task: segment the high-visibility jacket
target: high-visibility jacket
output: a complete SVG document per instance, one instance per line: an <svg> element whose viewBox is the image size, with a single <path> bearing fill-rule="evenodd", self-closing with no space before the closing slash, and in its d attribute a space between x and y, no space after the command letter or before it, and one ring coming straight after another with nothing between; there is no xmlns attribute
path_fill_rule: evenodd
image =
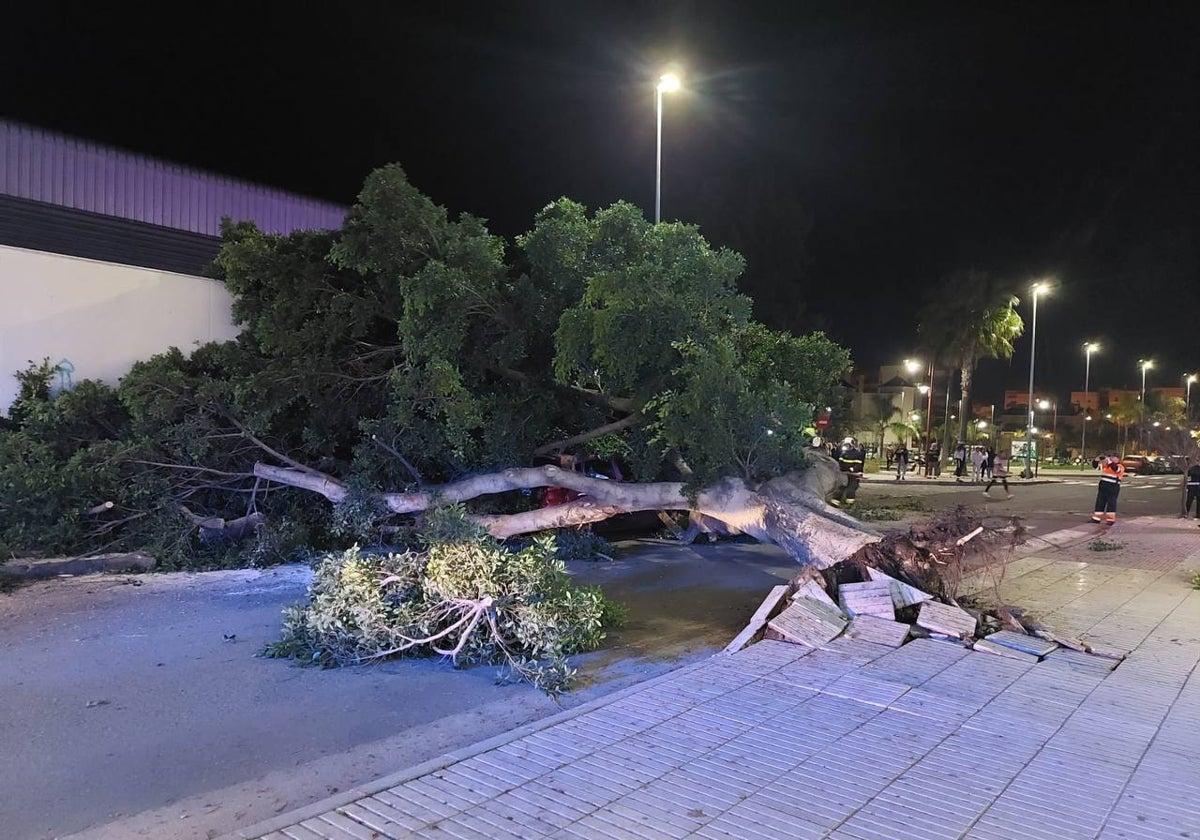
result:
<svg viewBox="0 0 1200 840"><path fill-rule="evenodd" d="M1186 485L1189 487L1195 487L1200 488L1200 465L1194 465L1187 471Z"/></svg>
<svg viewBox="0 0 1200 840"><path fill-rule="evenodd" d="M1101 463L1100 470L1100 481L1102 485L1106 483L1117 485L1119 486L1125 474L1125 470L1123 466L1120 462L1112 463L1107 460Z"/></svg>
<svg viewBox="0 0 1200 840"><path fill-rule="evenodd" d="M858 474L863 473L865 458L865 450L852 444L842 444L837 453L837 460L842 472L846 472Z"/></svg>

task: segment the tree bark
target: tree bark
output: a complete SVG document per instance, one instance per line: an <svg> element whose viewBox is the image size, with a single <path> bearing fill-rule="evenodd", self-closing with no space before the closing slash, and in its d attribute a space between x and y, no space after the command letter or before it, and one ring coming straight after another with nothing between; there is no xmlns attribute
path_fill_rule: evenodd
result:
<svg viewBox="0 0 1200 840"><path fill-rule="evenodd" d="M694 504L684 493L683 484L675 482L627 483L596 479L553 466L517 468L476 476L421 492L380 494L380 498L393 513L412 514L443 504L466 501L480 496L545 486L561 486L583 494L580 499L564 504L507 515L479 515L475 517L496 538L598 522L618 514L650 510L689 510L722 523L731 530L780 546L797 562L824 568L848 557L863 546L880 540L878 533L825 503L826 496L844 480L832 458L815 456L809 470L778 477L756 487L731 477L697 493ZM336 503L346 498L347 487L333 478L259 463L255 465L255 476L315 492Z"/></svg>

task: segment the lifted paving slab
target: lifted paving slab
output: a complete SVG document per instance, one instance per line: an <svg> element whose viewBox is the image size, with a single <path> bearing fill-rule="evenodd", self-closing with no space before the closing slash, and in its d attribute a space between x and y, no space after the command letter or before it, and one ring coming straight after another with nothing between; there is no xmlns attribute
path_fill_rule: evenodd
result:
<svg viewBox="0 0 1200 840"><path fill-rule="evenodd" d="M557 840L655 840L659 838L822 838L850 840L1129 838L1200 837L1200 593L1190 588L1185 570L1200 565L1195 533L1163 519L1127 522L1124 537L1177 558L1173 563L1138 563L1131 569L1093 564L1055 549L1016 561L999 589L1010 603L1028 597L1055 627L1133 651L1115 670L1079 668L1072 661L1028 663L968 650L952 642L919 639L898 649L841 637L817 649L771 641L709 659L581 707L230 836L276 840L398 838L553 838Z"/></svg>

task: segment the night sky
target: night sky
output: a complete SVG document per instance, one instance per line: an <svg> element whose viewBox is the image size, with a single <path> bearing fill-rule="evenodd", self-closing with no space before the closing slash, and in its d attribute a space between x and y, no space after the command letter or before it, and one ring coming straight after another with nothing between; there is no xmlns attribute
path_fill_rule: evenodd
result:
<svg viewBox="0 0 1200 840"><path fill-rule="evenodd" d="M494 231L510 237L527 229L538 209L563 194L593 207L626 198L653 214L654 83L663 69L678 69L686 88L665 101L663 217L698 223L711 241L741 250L750 262L743 288L757 300L759 317L776 328L824 328L867 366L910 355L916 346L915 315L931 282L956 269L988 270L1022 286L1050 274L1058 286L1038 307L1038 382L1062 391L1082 388L1084 339L1105 344L1093 360L1092 385L1138 386L1138 358L1154 357L1149 384L1177 384L1200 363L1200 4L1007 2L577 3L328 4L144 5L129 13L107 4L24 3L7 10L0 111L4 116L160 157L348 204L372 167L401 162L417 187L451 210L487 217ZM1028 333L1012 362L981 366L979 400L994 401L1003 387L1024 387L1028 369Z"/></svg>

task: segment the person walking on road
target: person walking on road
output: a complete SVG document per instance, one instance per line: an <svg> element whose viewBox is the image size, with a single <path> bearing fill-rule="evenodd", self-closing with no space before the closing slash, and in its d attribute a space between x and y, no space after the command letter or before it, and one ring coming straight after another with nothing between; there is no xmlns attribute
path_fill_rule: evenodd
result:
<svg viewBox="0 0 1200 840"><path fill-rule="evenodd" d="M1002 452L996 452L991 459L991 478L988 484L983 491L984 495L990 497L989 490L999 482L1003 487L1006 493L1006 498L1011 500L1013 496L1010 491L1007 481L1009 474L1009 466L1007 457Z"/></svg>
<svg viewBox="0 0 1200 840"><path fill-rule="evenodd" d="M954 452L955 470L956 483L962 483L963 478L966 474L967 454L966 444L959 440L956 445Z"/></svg>
<svg viewBox="0 0 1200 840"><path fill-rule="evenodd" d="M935 439L929 441L926 449L925 476L927 478L940 476L940 464L941 452L940 443Z"/></svg>
<svg viewBox="0 0 1200 840"><path fill-rule="evenodd" d="M989 480L992 478L992 472L995 454L992 448L988 447L985 451L983 460L981 464L981 478Z"/></svg>
<svg viewBox="0 0 1200 840"><path fill-rule="evenodd" d="M983 464L986 458L983 448L978 446L973 448L971 453L972 473L972 479L973 483L979 483L982 477Z"/></svg>
<svg viewBox="0 0 1200 840"><path fill-rule="evenodd" d="M905 444L902 442L896 445L894 452L894 461L896 469L896 481L906 481L905 475L908 469L909 453Z"/></svg>
<svg viewBox="0 0 1200 840"><path fill-rule="evenodd" d="M1193 464L1188 470L1185 477L1186 495L1184 510L1184 515L1187 516L1192 509L1193 505L1195 506L1195 517L1200 519L1200 464Z"/></svg>
<svg viewBox="0 0 1200 840"><path fill-rule="evenodd" d="M1117 499L1119 495L1121 481L1124 477L1125 471L1119 455L1110 454L1102 460L1100 467L1100 480L1092 520L1097 523L1114 524L1116 520Z"/></svg>
<svg viewBox="0 0 1200 840"><path fill-rule="evenodd" d="M865 461L865 451L852 436L848 436L843 441L837 452L836 459L839 465L841 472L845 474L846 484L840 487L830 499L829 503L836 507L846 506L850 507L854 506L856 493L862 477Z"/></svg>

